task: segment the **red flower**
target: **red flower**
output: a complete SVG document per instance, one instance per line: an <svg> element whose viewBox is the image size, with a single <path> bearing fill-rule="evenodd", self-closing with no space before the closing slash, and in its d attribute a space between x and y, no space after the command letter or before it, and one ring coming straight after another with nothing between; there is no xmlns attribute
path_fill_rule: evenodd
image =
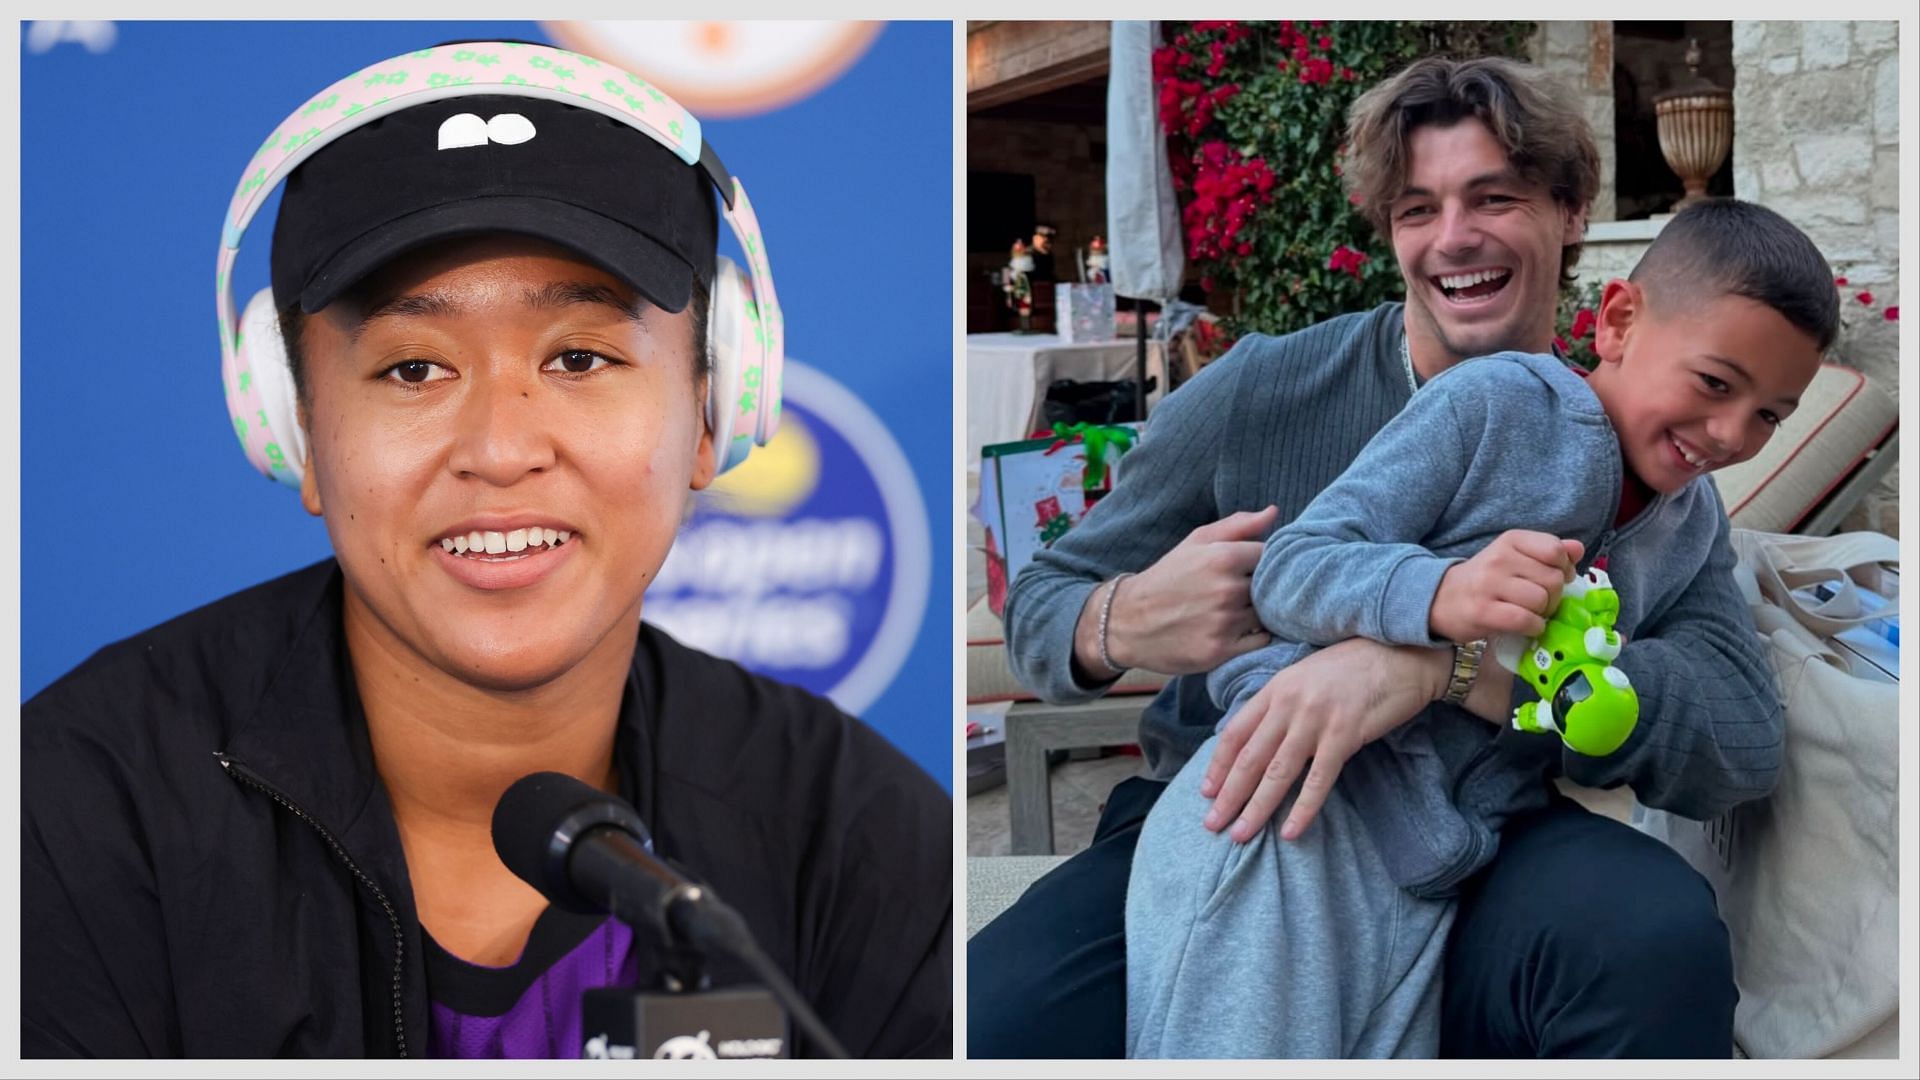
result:
<svg viewBox="0 0 1920 1080"><path fill-rule="evenodd" d="M1898 321L1899 314L1899 307L1896 305L1887 307L1884 312L1884 317L1886 321Z"/></svg>
<svg viewBox="0 0 1920 1080"><path fill-rule="evenodd" d="M1848 283L1848 278L1844 276L1834 278L1836 286L1845 287Z"/></svg>
<svg viewBox="0 0 1920 1080"><path fill-rule="evenodd" d="M1565 355L1571 351L1568 343L1565 338L1559 335L1554 335L1553 342L1561 355Z"/></svg>
<svg viewBox="0 0 1920 1080"><path fill-rule="evenodd" d="M1224 69L1226 61L1226 47L1224 43L1219 41L1209 43L1210 62L1205 70L1207 75L1211 78L1218 77Z"/></svg>
<svg viewBox="0 0 1920 1080"><path fill-rule="evenodd" d="M1855 295L1855 298L1860 304L1870 306L1874 301L1873 295L1868 291L1863 291Z"/></svg>
<svg viewBox="0 0 1920 1080"><path fill-rule="evenodd" d="M1361 266L1369 260L1366 254L1342 244L1336 247L1330 254L1327 266L1328 270L1346 272L1358 280L1361 276Z"/></svg>
<svg viewBox="0 0 1920 1080"><path fill-rule="evenodd" d="M1573 318L1569 332L1576 339L1584 338L1593 332L1597 322L1595 314L1592 309L1583 307L1578 310Z"/></svg>
<svg viewBox="0 0 1920 1080"><path fill-rule="evenodd" d="M1353 81L1358 78L1355 71L1349 67L1342 67L1340 71L1342 79L1346 81Z"/></svg>
<svg viewBox="0 0 1920 1080"><path fill-rule="evenodd" d="M1332 39L1328 36L1320 36L1317 41L1317 47L1323 51L1330 49L1332 44Z"/></svg>
<svg viewBox="0 0 1920 1080"><path fill-rule="evenodd" d="M1251 242L1239 236L1260 205L1269 202L1276 181L1263 158L1244 159L1223 140L1213 139L1201 145L1191 157L1193 198L1181 209L1189 258L1199 261L1212 260L1224 261L1251 253Z"/></svg>

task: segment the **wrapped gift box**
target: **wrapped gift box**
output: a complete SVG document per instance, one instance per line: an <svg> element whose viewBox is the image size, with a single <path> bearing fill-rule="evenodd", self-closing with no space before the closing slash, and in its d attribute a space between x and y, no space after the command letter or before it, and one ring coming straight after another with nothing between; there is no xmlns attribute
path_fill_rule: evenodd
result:
<svg viewBox="0 0 1920 1080"><path fill-rule="evenodd" d="M1104 464L1089 487L1087 483L1089 440L1085 435L1066 438L1054 436L983 446L979 499L974 512L984 525L989 605L996 617L1003 614L1007 586L1039 549L1050 546L1083 518L1088 509L1113 487L1121 457L1140 437L1137 423L1102 426L1091 439Z"/></svg>

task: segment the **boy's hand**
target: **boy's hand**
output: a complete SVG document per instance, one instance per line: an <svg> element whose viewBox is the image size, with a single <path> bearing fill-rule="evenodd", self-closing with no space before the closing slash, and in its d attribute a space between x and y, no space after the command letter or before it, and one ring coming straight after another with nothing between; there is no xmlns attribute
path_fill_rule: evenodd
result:
<svg viewBox="0 0 1920 1080"><path fill-rule="evenodd" d="M1471 558L1447 569L1435 594L1430 613L1430 628L1436 638L1461 643L1508 633L1530 638L1541 633L1585 549L1580 541L1527 530L1509 530Z"/></svg>
<svg viewBox="0 0 1920 1080"><path fill-rule="evenodd" d="M1364 639L1350 639L1312 654L1278 673L1239 710L1223 729L1201 785L1201 794L1215 800L1205 819L1205 827L1216 832L1232 823L1230 838L1244 843L1266 824L1304 769L1308 775L1280 833L1283 839L1295 840L1316 816L1346 761L1363 746L1413 718L1444 692L1451 669L1450 652L1427 648L1390 646Z"/></svg>

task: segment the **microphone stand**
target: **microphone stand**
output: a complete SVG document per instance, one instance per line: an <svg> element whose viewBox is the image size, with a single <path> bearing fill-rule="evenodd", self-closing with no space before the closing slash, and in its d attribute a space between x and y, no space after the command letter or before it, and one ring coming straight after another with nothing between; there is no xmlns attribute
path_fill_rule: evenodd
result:
<svg viewBox="0 0 1920 1080"><path fill-rule="evenodd" d="M844 1059L848 1055L779 968L759 947L744 919L709 890L652 854L647 829L630 806L562 773L535 773L513 783L496 804L492 825L495 849L508 869L555 902L573 910L609 912L638 931L659 927L667 945L662 981L666 994L607 988L585 991L582 1003L582 1057L631 1059L646 1051L653 1058L749 1058L790 1056L789 1017L828 1056ZM716 991L709 989L704 964L709 953L733 956L748 968L763 986Z"/></svg>
<svg viewBox="0 0 1920 1080"><path fill-rule="evenodd" d="M787 1020L791 1019L826 1056L843 1060L849 1056L776 964L758 947L743 919L709 890L690 884L674 888L661 906L639 908L618 896L610 897L613 913L631 926L654 925L665 929L666 944L661 982L665 995L622 989L587 990L583 998L583 1056L594 1056L596 1040L609 1057L617 1049L632 1057L661 1026L687 1032L659 1043L654 1057L788 1057ZM709 949L734 957L748 967L762 986L711 991L705 968ZM711 1039L711 1028L687 1027L710 1019L727 1024L730 1037L736 1028L746 1036ZM609 1032L625 1036L617 1042ZM728 1053L729 1048L754 1051Z"/></svg>
<svg viewBox="0 0 1920 1080"><path fill-rule="evenodd" d="M705 970L706 958L701 950L685 947L670 940L662 960L661 985L668 992L678 994L707 991L710 987L710 981Z"/></svg>
<svg viewBox="0 0 1920 1080"><path fill-rule="evenodd" d="M724 944L726 951L745 964L785 1009L787 1014L829 1058L846 1059L848 1054L778 967L759 947L742 918L710 892L693 885L668 902L666 921L675 940L688 943L697 950L700 944Z"/></svg>

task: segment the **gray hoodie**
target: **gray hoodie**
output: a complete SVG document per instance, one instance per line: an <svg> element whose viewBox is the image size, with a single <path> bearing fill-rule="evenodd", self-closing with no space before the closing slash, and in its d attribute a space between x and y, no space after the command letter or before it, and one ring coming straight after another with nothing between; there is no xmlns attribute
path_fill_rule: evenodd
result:
<svg viewBox="0 0 1920 1080"><path fill-rule="evenodd" d="M1618 438L1585 378L1550 356L1505 352L1457 364L1427 384L1300 515L1270 537L1253 578L1253 602L1275 643L1227 662L1208 676L1209 691L1223 710L1260 688L1279 670L1315 648L1359 636L1390 644L1438 646L1429 631L1429 612L1443 573L1510 529L1529 529L1583 542L1582 569L1603 556L1623 601L1617 628L1631 641L1649 612L1669 607L1701 571L1726 518L1706 477L1655 499L1619 531L1613 528L1624 474ZM1500 729L1463 711L1436 704L1424 716L1361 750L1339 781L1365 818L1394 882L1421 896L1444 896L1492 857L1499 822L1543 801L1542 767L1551 755L1493 753ZM1515 734L1512 743L1559 749L1557 736ZM1769 694L1745 702L1757 714L1777 708Z"/></svg>
<svg viewBox="0 0 1920 1080"><path fill-rule="evenodd" d="M1138 1056L1425 1056L1439 1045L1441 958L1459 884L1493 857L1501 825L1511 814L1543 803L1557 736L1507 732L1455 708L1435 704L1349 759L1313 827L1297 841L1278 841L1270 826L1241 846L1202 829L1197 759L1180 773L1142 827L1127 898L1129 1053ZM1252 579L1253 602L1275 643L1225 663L1207 678L1214 700L1230 714L1280 670L1319 647L1358 636L1393 644L1433 646L1428 616L1443 573L1512 528L1582 540L1586 566L1604 555L1623 603L1617 627L1631 640L1650 613L1671 607L1706 565L1726 519L1705 477L1644 507L1623 529L1613 529L1624 474L1619 442L1598 400L1582 377L1551 356L1505 353L1457 364L1430 382L1296 518L1270 536ZM1742 702L1756 713L1778 712L1770 693Z"/></svg>
<svg viewBox="0 0 1920 1080"><path fill-rule="evenodd" d="M1118 572L1144 570L1197 527L1238 511L1278 504L1281 522L1291 522L1409 402L1412 387L1400 354L1404 306L1392 303L1278 338L1251 335L1160 404L1115 488L1079 525L1025 568L1010 587L1006 617L1009 656L1015 675L1050 701L1089 700L1106 689L1077 683L1071 665L1073 629L1089 591ZM1703 479L1660 501L1617 532L1609 526L1617 494L1578 503L1579 511L1608 519L1595 537L1586 524L1589 557L1605 554L1623 601L1621 624L1631 637L1617 662L1641 695L1641 722L1614 754L1592 759L1563 749L1551 738L1504 730L1460 710L1434 705L1423 727L1457 785L1468 852L1432 875L1415 875L1440 892L1491 854L1491 838L1507 812L1545 801L1552 771L1594 788L1629 784L1641 803L1701 820L1772 789L1780 759L1782 716L1771 672L1735 583L1726 520L1710 480ZM1221 717L1199 676L1177 677L1143 712L1141 740L1156 776L1172 777ZM1391 755L1359 756L1341 776L1358 791L1384 791L1404 782ZM1415 495L1432 498L1455 495L1462 485L1429 481ZM1409 564L1407 581L1433 576L1433 565ZM1431 846L1437 851L1457 851L1456 838L1441 836ZM1404 622L1405 616L1381 608L1374 617Z"/></svg>

